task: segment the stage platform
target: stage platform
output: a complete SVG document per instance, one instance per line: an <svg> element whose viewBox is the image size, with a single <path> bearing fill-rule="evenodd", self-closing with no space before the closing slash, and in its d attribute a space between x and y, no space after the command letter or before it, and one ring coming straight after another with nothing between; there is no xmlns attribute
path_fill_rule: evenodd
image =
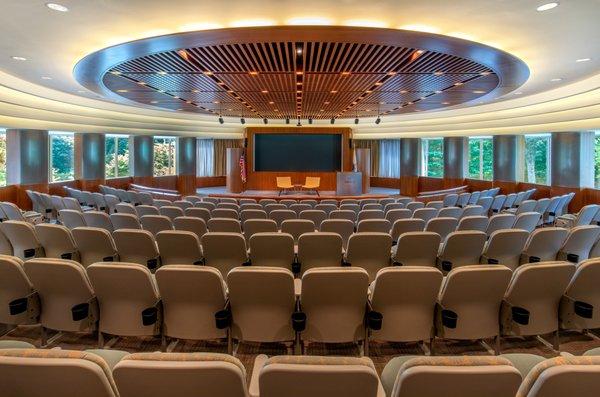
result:
<svg viewBox="0 0 600 397"><path fill-rule="evenodd" d="M351 199L384 198L392 196L400 196L399 190L386 188L371 187L369 193L356 196L337 196L334 191L319 191L319 197L315 193L301 192L282 193L280 196L278 191L272 190L248 190L241 193L228 193L225 186L214 187L198 188L196 192L200 195L205 195L213 197L227 197L242 198L267 199L278 199L289 198L298 200L303 199Z"/></svg>

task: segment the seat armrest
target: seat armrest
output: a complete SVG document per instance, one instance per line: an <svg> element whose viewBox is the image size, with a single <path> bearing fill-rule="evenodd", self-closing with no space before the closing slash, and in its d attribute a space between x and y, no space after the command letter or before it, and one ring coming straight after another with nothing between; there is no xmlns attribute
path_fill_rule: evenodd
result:
<svg viewBox="0 0 600 397"><path fill-rule="evenodd" d="M249 390L249 397L259 397L259 378L260 372L268 359L268 355L261 354L256 357L254 364L253 370L250 381Z"/></svg>

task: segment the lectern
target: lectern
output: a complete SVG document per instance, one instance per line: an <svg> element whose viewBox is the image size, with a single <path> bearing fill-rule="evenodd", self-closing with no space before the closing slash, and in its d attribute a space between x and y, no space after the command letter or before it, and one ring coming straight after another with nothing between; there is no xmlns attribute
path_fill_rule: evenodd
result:
<svg viewBox="0 0 600 397"><path fill-rule="evenodd" d="M341 196L356 196L362 194L362 172L336 172L336 195Z"/></svg>

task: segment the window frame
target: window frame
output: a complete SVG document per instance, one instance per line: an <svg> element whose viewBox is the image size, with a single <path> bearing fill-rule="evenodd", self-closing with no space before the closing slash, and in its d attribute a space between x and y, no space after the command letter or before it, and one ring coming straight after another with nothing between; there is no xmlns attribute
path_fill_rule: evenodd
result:
<svg viewBox="0 0 600 397"><path fill-rule="evenodd" d="M522 137L523 141L523 145L521 163L522 171L520 177L520 182L547 186L551 186L552 180L551 168L552 142L552 133L536 133L534 134L523 134ZM546 159L546 163L545 167L546 169L545 182L543 183L538 182L536 175L535 181L529 181L527 177L527 139L532 139L534 138L543 138L547 140ZM534 173L535 175L535 168Z"/></svg>
<svg viewBox="0 0 600 397"><path fill-rule="evenodd" d="M153 136L153 147L152 155L153 177L173 176L177 175L177 136ZM172 149L173 147L172 154L167 155L168 161L167 169L173 169L173 173L169 173L165 175L157 175L156 170L155 163L156 165L155 150L156 140L161 140L159 139L166 140L170 140L173 142ZM168 146L171 147L171 145Z"/></svg>
<svg viewBox="0 0 600 397"><path fill-rule="evenodd" d="M470 179L474 179L470 169L471 157L470 158L471 151L470 145L472 141L479 141L479 173L478 180L492 181L494 179L493 170L494 162L493 155L491 160L492 170L492 174L490 178L485 178L484 167L485 162L484 159L484 141L487 140L491 141L492 145L492 155L493 153L493 136L475 136L471 137L468 137L467 148L468 157L467 162L467 174Z"/></svg>
<svg viewBox="0 0 600 397"><path fill-rule="evenodd" d="M66 131L48 131L48 177L49 183L65 182L76 181L75 168L75 133ZM73 155L71 158L71 162L73 178L69 179L59 180L54 180L53 175L53 145L53 136L71 136L73 139Z"/></svg>
<svg viewBox="0 0 600 397"><path fill-rule="evenodd" d="M443 167L444 155L444 137L428 137L426 138L421 138L421 176L431 178L444 178L444 171ZM439 176L432 176L428 175L429 171L429 142L434 140L441 141L442 162L441 175Z"/></svg>
<svg viewBox="0 0 600 397"><path fill-rule="evenodd" d="M128 143L127 148L128 153L129 151L129 141L130 135L124 134L105 134L105 141L108 141L110 139L114 139L114 145L115 151L114 149L113 157L115 161L114 168L114 172L115 176L108 177L107 174L106 142L105 145L105 179L125 178L130 176L130 170L128 166L128 170L127 175L118 175L118 145L119 139L127 139Z"/></svg>

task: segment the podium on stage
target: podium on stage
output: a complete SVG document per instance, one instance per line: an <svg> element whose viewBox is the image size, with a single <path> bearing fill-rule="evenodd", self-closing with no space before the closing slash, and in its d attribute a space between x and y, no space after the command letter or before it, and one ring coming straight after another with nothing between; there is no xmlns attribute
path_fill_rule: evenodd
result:
<svg viewBox="0 0 600 397"><path fill-rule="evenodd" d="M362 172L336 172L336 196L352 196L359 195L363 194L362 187L363 183Z"/></svg>

